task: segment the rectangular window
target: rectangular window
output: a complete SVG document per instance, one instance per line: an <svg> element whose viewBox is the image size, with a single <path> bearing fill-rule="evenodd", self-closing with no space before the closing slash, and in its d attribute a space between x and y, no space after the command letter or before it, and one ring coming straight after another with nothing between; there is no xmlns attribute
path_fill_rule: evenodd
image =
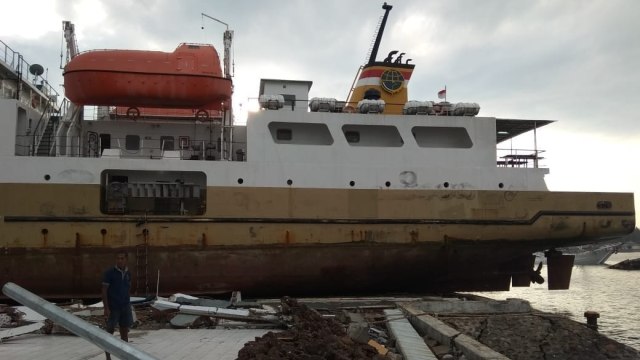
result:
<svg viewBox="0 0 640 360"><path fill-rule="evenodd" d="M140 137L137 135L126 135L125 142L125 146L126 150L139 150L140 148Z"/></svg>
<svg viewBox="0 0 640 360"><path fill-rule="evenodd" d="M385 125L353 125L344 125L342 128L345 138L351 146L387 147L399 147L403 146L404 142L398 130L395 126Z"/></svg>
<svg viewBox="0 0 640 360"><path fill-rule="evenodd" d="M280 94L283 96L284 100L284 107L290 107L292 111L293 110L295 109L296 101L296 97L295 95L287 94Z"/></svg>
<svg viewBox="0 0 640 360"><path fill-rule="evenodd" d="M460 127L437 127L417 126L412 128L412 132L418 146L425 148L471 148L473 143L468 133L466 128Z"/></svg>
<svg viewBox="0 0 640 360"><path fill-rule="evenodd" d="M205 213L206 205L206 176L203 172L187 171L147 171L110 169L103 171L101 178L101 211L106 214L159 215L201 215Z"/></svg>
<svg viewBox="0 0 640 360"><path fill-rule="evenodd" d="M179 139L179 143L180 149L188 149L190 145L190 138L187 136L180 136Z"/></svg>
<svg viewBox="0 0 640 360"><path fill-rule="evenodd" d="M161 136L160 139L162 150L170 150L168 151L174 150L174 137L172 136Z"/></svg>
<svg viewBox="0 0 640 360"><path fill-rule="evenodd" d="M111 148L111 135L106 133L103 133L99 135L101 151L99 152L102 153L102 150Z"/></svg>
<svg viewBox="0 0 640 360"><path fill-rule="evenodd" d="M275 143L282 144L313 145L333 145L333 139L329 130L326 124L318 123L304 123L282 122L272 122L267 125Z"/></svg>

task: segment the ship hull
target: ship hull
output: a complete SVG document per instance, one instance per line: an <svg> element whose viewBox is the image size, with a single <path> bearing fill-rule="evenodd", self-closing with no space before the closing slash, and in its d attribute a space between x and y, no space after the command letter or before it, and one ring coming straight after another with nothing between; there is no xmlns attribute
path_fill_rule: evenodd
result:
<svg viewBox="0 0 640 360"><path fill-rule="evenodd" d="M131 247L121 249L129 252L129 265L134 277L132 293L142 296L155 293L168 294L179 292L194 294L217 294L240 290L247 296L324 295L437 292L442 293L455 290L509 290L513 268L508 268L503 259L495 261L500 254L499 245L480 249L438 244L376 244L362 242L358 243L323 245L284 245L231 247L223 246L186 247L182 246L164 247L148 246L146 274L140 273L145 269L139 264L141 248ZM49 298L99 297L101 273L113 263L114 253L112 249L80 246L72 249L12 249L10 257L4 257L10 271L4 273L2 281L11 281ZM533 263L526 246L519 251L526 255L521 259L526 266L521 271L527 271Z"/></svg>
<svg viewBox="0 0 640 360"><path fill-rule="evenodd" d="M630 232L634 227L633 197L629 194L418 190L374 190L207 187L207 210L202 216L105 215L99 211L100 185L71 185L3 184L0 188L4 202L0 227L2 243L0 282L12 281L47 298L92 297L99 295L101 273L112 264L117 250L127 251L137 294L156 293L156 283L160 294L178 293L211 294L240 290L250 296L387 293L392 292L433 292L491 290L506 290L523 274L527 280L533 268L533 252L558 247L575 245ZM605 198L613 207L597 211L596 204Z"/></svg>

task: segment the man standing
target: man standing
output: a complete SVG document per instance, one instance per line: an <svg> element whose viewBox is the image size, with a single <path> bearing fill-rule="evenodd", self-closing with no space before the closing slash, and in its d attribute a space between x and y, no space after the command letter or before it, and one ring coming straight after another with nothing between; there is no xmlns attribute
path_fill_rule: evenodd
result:
<svg viewBox="0 0 640 360"><path fill-rule="evenodd" d="M116 265L105 271L102 282L102 298L104 306L104 315L106 319L106 331L113 335L116 325L118 325L121 339L128 343L128 335L129 329L133 323L133 319L130 301L130 297L131 275L127 267L128 256L126 252L121 251L117 253L116 261ZM106 353L107 360L111 359L110 354Z"/></svg>

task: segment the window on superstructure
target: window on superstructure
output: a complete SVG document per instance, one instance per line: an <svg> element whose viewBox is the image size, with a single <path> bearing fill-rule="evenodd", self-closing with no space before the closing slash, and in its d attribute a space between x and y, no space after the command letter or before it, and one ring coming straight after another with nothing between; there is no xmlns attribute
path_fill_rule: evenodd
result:
<svg viewBox="0 0 640 360"><path fill-rule="evenodd" d="M472 147L473 143L468 133L466 128L460 127L437 127L417 126L412 128L412 133L417 142L418 146L425 148L456 148L467 149Z"/></svg>
<svg viewBox="0 0 640 360"><path fill-rule="evenodd" d="M379 147L399 147L403 146L404 142L398 130L395 126L387 125L360 125L353 124L349 125L343 125L342 130L345 138L349 145L354 146Z"/></svg>
<svg viewBox="0 0 640 360"><path fill-rule="evenodd" d="M125 140L125 149L128 150L139 150L140 148L140 137L137 135L126 135Z"/></svg>
<svg viewBox="0 0 640 360"><path fill-rule="evenodd" d="M163 150L168 151L166 150L170 151L174 150L174 137L172 136L161 136L160 138L160 142L162 149Z"/></svg>
<svg viewBox="0 0 640 360"><path fill-rule="evenodd" d="M333 145L333 139L329 130L326 124L318 123L306 123L284 122L272 122L267 125L275 143L282 144L309 145Z"/></svg>
<svg viewBox="0 0 640 360"><path fill-rule="evenodd" d="M284 100L284 106L285 108L289 108L290 107L292 111L293 110L295 109L296 100L296 96L291 94L280 94L283 96Z"/></svg>

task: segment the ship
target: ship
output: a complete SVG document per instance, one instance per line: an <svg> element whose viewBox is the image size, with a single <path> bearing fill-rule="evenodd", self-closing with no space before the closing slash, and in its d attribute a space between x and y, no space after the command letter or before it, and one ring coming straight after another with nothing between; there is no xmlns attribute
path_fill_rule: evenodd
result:
<svg viewBox="0 0 640 360"><path fill-rule="evenodd" d="M225 30L223 67L213 46L183 43L175 53L114 50L78 51L73 23L63 23L68 59L64 72L67 99L62 99L42 76L42 71L2 42L5 54L0 60L2 83L0 107L0 284L11 281L46 298L99 297L101 273L112 264L116 251L128 252L134 294L219 294L241 290L245 296L324 295L506 290L543 281L534 252L593 243L632 232L636 226L633 193L549 191L544 180L550 169L541 166L543 149L504 152L499 145L521 134L533 134L554 121L499 118L481 115L479 104L408 99L409 80L416 67L395 49L380 59L377 55L392 5L383 4L384 11L368 61L359 70L346 100L308 96L312 81L262 78L258 96L261 110L249 114L246 124L235 124L231 102L232 78L228 56L233 32ZM565 289L569 287L573 256L548 250L548 288ZM185 51L208 63L205 68L185 64L177 54ZM126 64L160 60L167 64L142 68ZM86 118L89 107L96 105L95 117Z"/></svg>

